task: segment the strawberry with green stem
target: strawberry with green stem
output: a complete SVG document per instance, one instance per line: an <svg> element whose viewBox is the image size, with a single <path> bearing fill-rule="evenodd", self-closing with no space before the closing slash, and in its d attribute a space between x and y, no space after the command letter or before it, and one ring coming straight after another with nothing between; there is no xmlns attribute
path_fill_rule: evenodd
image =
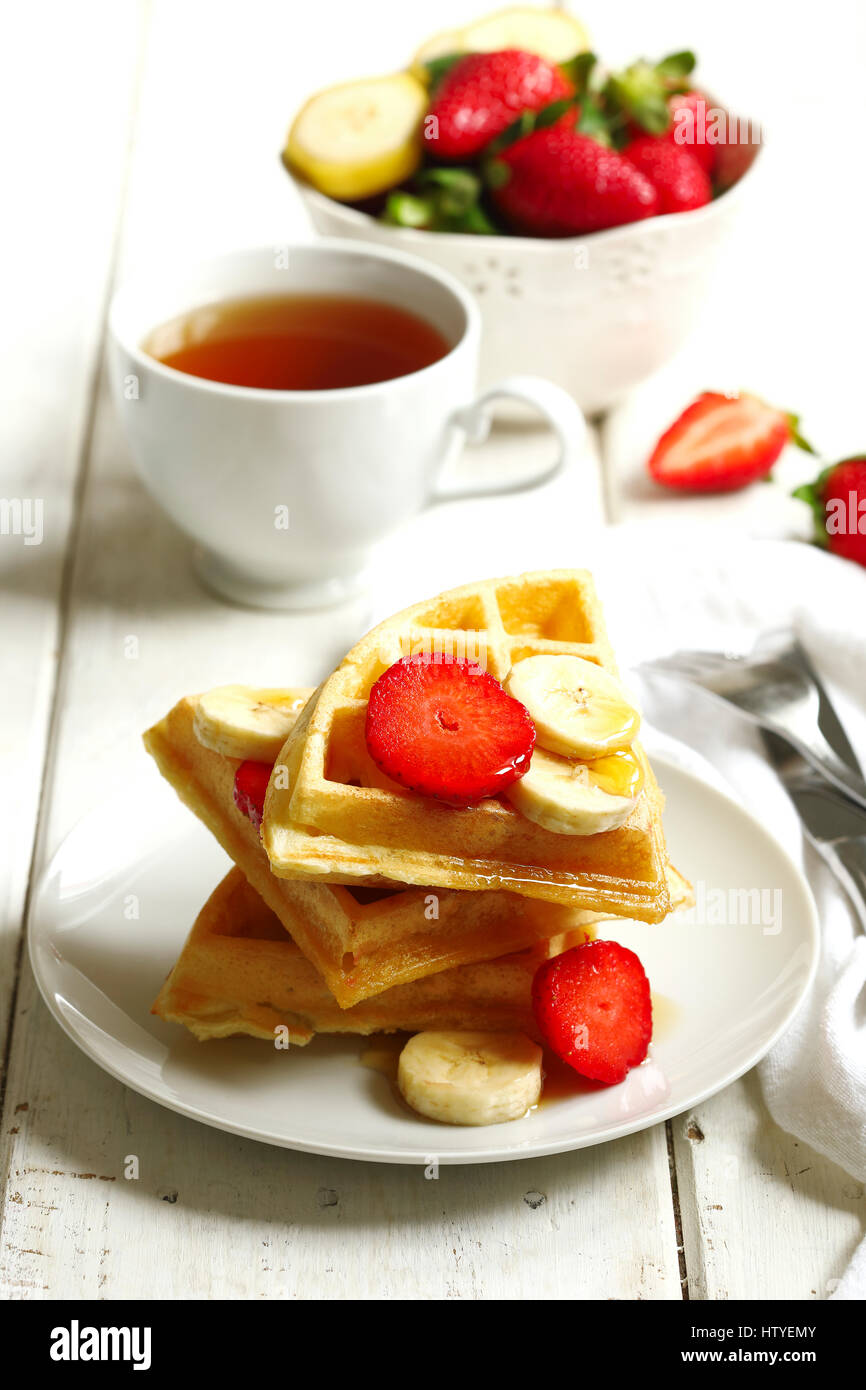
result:
<svg viewBox="0 0 866 1390"><path fill-rule="evenodd" d="M814 541L836 555L866 567L866 454L845 459L824 469L813 482L798 487L792 495L804 501L812 508L815 525Z"/></svg>
<svg viewBox="0 0 866 1390"><path fill-rule="evenodd" d="M535 111L572 95L572 86L560 68L538 55L517 49L507 49L498 52L469 54L448 65L435 85L424 129L424 138L428 153L440 160L465 162L474 159L524 111Z"/></svg>

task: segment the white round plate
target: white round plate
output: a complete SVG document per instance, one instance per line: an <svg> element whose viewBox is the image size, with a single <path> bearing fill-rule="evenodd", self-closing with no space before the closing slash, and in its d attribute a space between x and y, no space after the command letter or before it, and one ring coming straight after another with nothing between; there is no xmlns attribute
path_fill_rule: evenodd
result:
<svg viewBox="0 0 866 1390"><path fill-rule="evenodd" d="M593 1089L544 1103L521 1121L480 1128L454 1128L427 1121L404 1107L385 1076L360 1064L363 1039L320 1036L304 1049L276 1050L259 1040L240 1038L204 1044L149 1014L152 1003L200 907L229 865L225 854L154 773L87 817L68 837L44 873L35 896L29 926L31 960L40 989L57 1021L86 1054L119 1080L170 1109L219 1128L272 1144L342 1157L398 1163L474 1163L531 1157L590 1146L648 1127L689 1108L737 1078L757 1062L788 1025L815 972L818 950L817 918L810 891L798 869L762 826L726 795L662 757L653 760L667 798L665 823L671 858L698 888L700 911L653 926L624 922L607 932L640 953L657 1001L655 1034L648 1060L616 1088Z"/></svg>

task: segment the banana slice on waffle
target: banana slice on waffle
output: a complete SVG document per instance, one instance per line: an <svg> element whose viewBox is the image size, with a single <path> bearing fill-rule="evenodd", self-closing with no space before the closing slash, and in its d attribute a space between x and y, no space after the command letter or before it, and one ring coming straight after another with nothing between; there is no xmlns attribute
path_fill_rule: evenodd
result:
<svg viewBox="0 0 866 1390"><path fill-rule="evenodd" d="M204 747L228 757L270 763L274 762L306 701L308 693L274 688L259 688L232 684L214 688L199 697L195 710L194 728L197 739Z"/></svg>
<svg viewBox="0 0 866 1390"><path fill-rule="evenodd" d="M617 752L589 763L562 757L536 747L527 774L506 789L505 795L513 806L531 821L556 834L590 836L621 827L632 813L643 782L642 766L629 751Z"/></svg>
<svg viewBox="0 0 866 1390"><path fill-rule="evenodd" d="M537 655L515 663L505 684L507 691L524 705L535 725L539 745L552 753L589 760L629 747L636 737L640 726L640 716L628 699L618 678L594 662L572 655Z"/></svg>

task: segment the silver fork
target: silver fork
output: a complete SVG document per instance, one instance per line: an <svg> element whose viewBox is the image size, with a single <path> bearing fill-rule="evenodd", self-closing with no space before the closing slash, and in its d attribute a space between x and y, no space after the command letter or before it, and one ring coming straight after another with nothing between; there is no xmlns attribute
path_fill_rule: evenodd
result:
<svg viewBox="0 0 866 1390"><path fill-rule="evenodd" d="M859 764L838 717L803 648L788 634L773 634L746 656L708 651L681 651L664 658L642 664L641 670L680 677L737 708L755 724L780 736L802 755L815 769L860 806L866 809L866 785Z"/></svg>

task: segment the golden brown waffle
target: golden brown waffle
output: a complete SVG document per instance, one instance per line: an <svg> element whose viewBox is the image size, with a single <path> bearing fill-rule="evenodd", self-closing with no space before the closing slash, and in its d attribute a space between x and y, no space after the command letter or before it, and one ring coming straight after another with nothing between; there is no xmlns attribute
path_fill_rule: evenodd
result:
<svg viewBox="0 0 866 1390"><path fill-rule="evenodd" d="M233 783L239 761L202 747L194 732L196 697L181 700L168 715L144 735L145 745L183 802L203 821L325 980L339 1005L346 1008L389 988L458 965L494 958L578 927L590 915L572 907L538 901L502 891L471 893L425 888L374 889L278 878L272 873L256 828L233 804ZM283 691L286 700L305 691Z"/></svg>
<svg viewBox="0 0 866 1390"><path fill-rule="evenodd" d="M186 1025L201 1041L241 1033L274 1041L278 1027L284 1027L292 1044L305 1045L316 1032L367 1034L379 1032L451 1029L491 1031L516 1029L537 1037L530 999L532 978L540 962L593 936L592 925L500 959L460 966L411 983L399 985L345 1010L338 1006L318 974L237 867L219 885L200 912L180 956L154 1004L153 1012L166 1020ZM671 869L671 894L678 906L689 900L690 886Z"/></svg>
<svg viewBox="0 0 866 1390"><path fill-rule="evenodd" d="M578 655L617 673L591 576L585 571L545 571L459 588L408 609L378 626L359 642L308 703L287 740L272 777L265 806L263 842L276 876L348 883L398 882L464 890L500 890L584 909L657 922L669 912L660 794L642 748L632 745L644 772L644 786L630 817L621 828L590 836L557 835L526 819L501 797L459 811L398 786L376 768L367 752L364 729L368 693L380 674L402 656L416 651L471 657L503 682L515 661L542 653Z"/></svg>

